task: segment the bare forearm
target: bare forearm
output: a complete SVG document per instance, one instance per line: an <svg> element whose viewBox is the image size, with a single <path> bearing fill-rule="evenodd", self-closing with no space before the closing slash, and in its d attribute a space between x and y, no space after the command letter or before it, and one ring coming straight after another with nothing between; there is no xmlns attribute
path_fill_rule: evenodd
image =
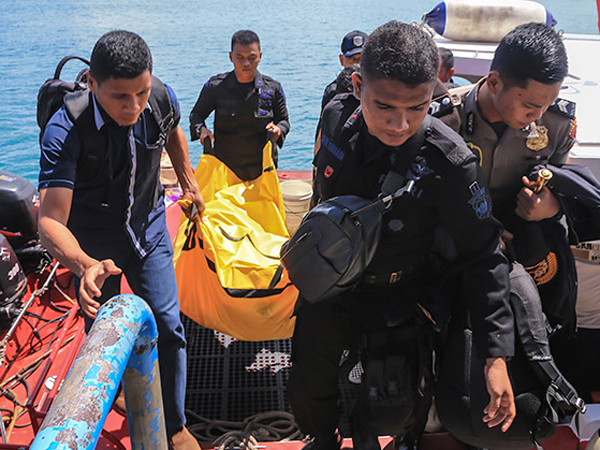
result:
<svg viewBox="0 0 600 450"><path fill-rule="evenodd" d="M53 257L79 277L82 277L86 269L98 261L86 254L81 248L76 238L66 226L51 218L47 217L41 217L39 224L40 237L42 245L48 250Z"/></svg>

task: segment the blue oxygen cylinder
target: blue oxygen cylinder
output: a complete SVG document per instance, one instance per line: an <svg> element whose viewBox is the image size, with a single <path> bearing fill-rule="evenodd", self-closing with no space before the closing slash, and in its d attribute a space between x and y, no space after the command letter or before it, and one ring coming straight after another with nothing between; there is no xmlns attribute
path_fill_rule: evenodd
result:
<svg viewBox="0 0 600 450"><path fill-rule="evenodd" d="M553 27L557 22L541 3L528 0L445 0L437 5L428 13L424 15L424 22L440 35L446 38L457 41L498 42L510 31L519 25L531 22L544 23Z"/></svg>

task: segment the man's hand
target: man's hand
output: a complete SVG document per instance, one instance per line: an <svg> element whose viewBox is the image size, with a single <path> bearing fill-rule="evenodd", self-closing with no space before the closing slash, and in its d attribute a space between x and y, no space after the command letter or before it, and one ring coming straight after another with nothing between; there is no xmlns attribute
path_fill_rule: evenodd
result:
<svg viewBox="0 0 600 450"><path fill-rule="evenodd" d="M202 214L205 209L205 205L202 197L200 196L201 205L198 207L198 203L186 197L183 197L177 201L177 203L188 219L198 220L202 220ZM194 205L196 206L197 210L194 210Z"/></svg>
<svg viewBox="0 0 600 450"><path fill-rule="evenodd" d="M517 205L515 212L517 215L527 221L538 221L554 217L560 210L560 204L558 200L547 187L543 187L541 191L537 194L533 191L537 183L528 179L525 175L522 179L524 186L517 196Z"/></svg>
<svg viewBox="0 0 600 450"><path fill-rule="evenodd" d="M95 319L100 305L94 298L98 297L102 294L101 289L106 279L112 275L117 275L121 273L121 269L116 266L113 260L108 259L95 263L87 268L81 278L81 282L79 290L81 308L85 314L91 318Z"/></svg>
<svg viewBox="0 0 600 450"><path fill-rule="evenodd" d="M211 143L214 143L214 136L212 132L206 127L204 127L204 126L200 128L199 133L199 139L201 144L204 144L204 142L207 137L210 139Z"/></svg>
<svg viewBox="0 0 600 450"><path fill-rule="evenodd" d="M173 164L183 194L182 199L186 200L195 204L198 209L198 213L201 215L206 207L196 180L194 176L194 172L190 164L187 140L180 126L177 126L171 133L165 147ZM206 127L202 127L201 132L201 140L208 136L212 139L212 133ZM189 218L192 212L190 203L188 210L184 209L184 211Z"/></svg>
<svg viewBox="0 0 600 450"><path fill-rule="evenodd" d="M507 371L506 362L501 358L487 358L484 373L487 389L490 396L490 401L484 410L485 415L482 420L490 427L493 427L502 424L501 428L502 432L506 432L511 425L516 415L516 409L512 387Z"/></svg>
<svg viewBox="0 0 600 450"><path fill-rule="evenodd" d="M266 130L271 130L273 133L274 138L274 142L277 142L281 136L282 133L280 128L272 122L271 122L265 126Z"/></svg>

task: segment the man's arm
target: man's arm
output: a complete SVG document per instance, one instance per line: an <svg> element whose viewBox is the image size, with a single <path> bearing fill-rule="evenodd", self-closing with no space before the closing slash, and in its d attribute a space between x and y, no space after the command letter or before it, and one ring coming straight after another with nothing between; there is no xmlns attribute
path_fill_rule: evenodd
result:
<svg viewBox="0 0 600 450"><path fill-rule="evenodd" d="M523 176L523 186L517 196L517 205L515 212L518 216L527 221L539 221L554 217L560 212L561 206L559 201L549 189L545 187L538 193L533 192L536 183ZM570 150L574 143L576 138L576 120L573 115L569 121L565 123L559 134L557 146L549 160L549 164L560 167L568 162L569 154Z"/></svg>
<svg viewBox="0 0 600 450"><path fill-rule="evenodd" d="M83 251L76 238L67 227L67 222L69 217L73 194L70 188L55 187L40 190L39 228L41 243L60 263L69 269L82 280L79 291L82 310L88 317L95 318L100 304L93 299L101 295L101 289L105 280L112 275L119 275L121 271L112 260L99 261L89 256Z"/></svg>
<svg viewBox="0 0 600 450"><path fill-rule="evenodd" d="M274 133L274 137L277 145L281 148L290 129L289 116L286 104L286 98L282 88L280 84L278 89L275 89L275 96L273 108L274 108L274 117L273 122L269 123L266 127L267 130L272 130Z"/></svg>
<svg viewBox="0 0 600 450"><path fill-rule="evenodd" d="M184 133L179 125L169 135L165 148L171 160L183 193L183 198L190 200L197 206L200 216L205 208L204 201L202 197L189 160L189 151L187 141ZM191 214L191 209L184 208L184 211L189 218Z"/></svg>
<svg viewBox="0 0 600 450"><path fill-rule="evenodd" d="M199 96L190 114L190 128L191 140L194 141L200 139L202 144L207 136L214 142L214 137L212 132L206 127L205 120L216 108L216 102L214 89L210 84L210 79L203 87Z"/></svg>
<svg viewBox="0 0 600 450"><path fill-rule="evenodd" d="M506 431L514 419L516 412L513 393L504 358L512 356L514 351L514 319L509 303L509 266L499 247L500 224L491 214L491 201L483 175L474 157L469 157L440 188L443 198L439 205L442 222L449 230L456 248L456 255L449 270L451 279L459 281L461 299L466 302L474 335L475 350L479 356L487 358L484 373L490 401L484 412L483 420L490 426L502 425L501 430Z"/></svg>
<svg viewBox="0 0 600 450"><path fill-rule="evenodd" d="M509 429L516 415L516 409L511 382L509 377L505 360L502 358L487 358L484 373L487 389L490 396L490 401L484 410L485 415L483 420L489 427L493 427L502 424L501 429L504 433Z"/></svg>

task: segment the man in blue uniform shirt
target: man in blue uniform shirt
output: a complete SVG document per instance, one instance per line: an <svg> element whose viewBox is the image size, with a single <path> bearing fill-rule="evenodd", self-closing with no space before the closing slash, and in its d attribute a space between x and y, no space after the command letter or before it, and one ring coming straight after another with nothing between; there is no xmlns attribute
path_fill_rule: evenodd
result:
<svg viewBox="0 0 600 450"><path fill-rule="evenodd" d="M190 114L190 128L192 141L199 139L202 144L208 137L214 144L214 154L230 168L241 180L251 180L256 178L263 172L263 155L262 150L267 141L269 131L273 132L273 142L281 147L290 128L285 96L281 84L267 76L260 73L257 69L262 57L259 38L255 33L249 30L239 30L232 36L230 58L234 66L233 71L211 77L204 86ZM205 120L215 110L214 134L207 128ZM274 144L273 159L277 165L277 150Z"/></svg>
<svg viewBox="0 0 600 450"><path fill-rule="evenodd" d="M442 229L450 236L446 257L449 263L447 276L456 282L457 296L470 314L474 330L475 352L487 361L484 373L490 398L481 419L490 426L499 426L506 432L515 417L514 398L505 360L513 354L513 317L508 301L508 265L499 248L500 225L491 215L491 205L484 178L476 159L458 135L434 118L425 120L439 70L439 56L433 40L417 27L393 21L381 26L369 36L363 48L360 73L353 74L354 94L341 94L329 102L323 113L321 147L315 158L317 194L322 201L348 193L372 200L386 190L395 191L388 182L396 177L417 179L411 194L397 198L384 215L379 245L358 286L338 296L313 303L303 302L299 305L293 339L292 366L288 388L291 406L302 432L312 435L311 450L337 450L340 445L336 432L339 416L338 376L341 355L359 335L366 341L366 362L362 393L350 418L355 450L371 450L379 447L374 436L381 433L402 434L409 432L422 405L399 400L421 398L431 382L420 376L428 352L424 337L428 332L419 315L418 305L426 299L428 268L426 256L435 249L436 234Z"/></svg>
<svg viewBox="0 0 600 450"><path fill-rule="evenodd" d="M162 187L159 182L160 157L164 145L172 161L185 198L191 200L201 213L204 206L189 160L186 138L178 124L180 116L179 105L173 91L151 75L152 59L148 46L139 35L125 31L114 31L101 36L92 53L88 81L89 91L84 91L79 98L88 102L78 118L73 121L64 105L52 118L46 128L41 144L40 201L39 229L43 246L76 276L77 295L89 329L102 303L119 293L121 276L125 275L135 294L147 301L157 320L159 335L158 348L165 416L170 449L199 449L198 443L185 427L186 342L180 316L176 281L172 262L173 250L166 226ZM172 123L164 136L148 105L165 89L170 104ZM104 143L100 154L94 154L90 147L90 135Z"/></svg>

